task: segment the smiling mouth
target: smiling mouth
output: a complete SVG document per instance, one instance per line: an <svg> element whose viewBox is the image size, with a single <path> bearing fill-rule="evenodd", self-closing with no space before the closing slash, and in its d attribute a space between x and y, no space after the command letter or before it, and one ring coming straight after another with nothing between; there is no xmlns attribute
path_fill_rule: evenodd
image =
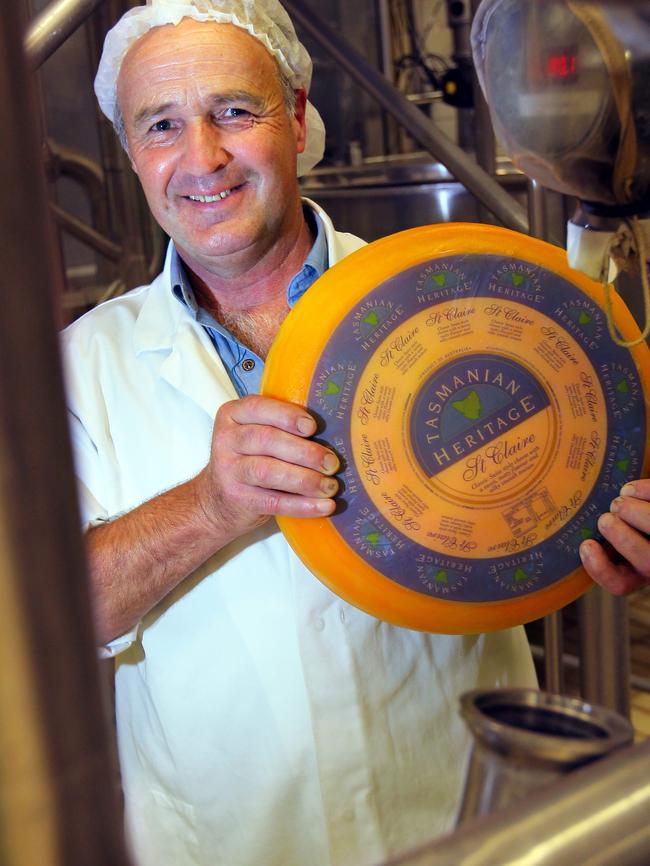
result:
<svg viewBox="0 0 650 866"><path fill-rule="evenodd" d="M226 198L237 188L233 188L224 190L214 195L188 195L187 198L192 201L203 203L212 203Z"/></svg>

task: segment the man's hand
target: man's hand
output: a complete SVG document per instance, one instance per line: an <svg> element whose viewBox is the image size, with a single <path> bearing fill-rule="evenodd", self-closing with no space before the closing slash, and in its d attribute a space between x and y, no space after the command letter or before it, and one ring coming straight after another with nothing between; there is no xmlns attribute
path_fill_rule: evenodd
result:
<svg viewBox="0 0 650 866"><path fill-rule="evenodd" d="M270 516L319 517L330 515L336 507L332 499L338 489L338 482L331 476L339 469L339 460L331 450L309 439L316 431L316 422L302 407L266 397L251 396L223 404L217 413L213 433L210 462L196 479L200 492L200 501L209 522L222 533L226 530L234 538L265 522Z"/></svg>
<svg viewBox="0 0 650 866"><path fill-rule="evenodd" d="M593 579L614 595L624 595L650 585L650 495L650 478L627 483L621 490L620 495L611 502L610 512L601 515L598 522L599 531L614 550L609 555L603 547L594 540L584 541L580 548L581 559L586 570Z"/></svg>
<svg viewBox="0 0 650 866"><path fill-rule="evenodd" d="M101 644L128 630L177 585L218 550L275 515L306 517L325 516L334 512L338 483L332 476L340 466L335 453L308 438L316 432L315 420L302 407L255 395L222 405L215 420L210 461L198 476L154 498L113 521L88 531L87 538L98 637Z"/></svg>

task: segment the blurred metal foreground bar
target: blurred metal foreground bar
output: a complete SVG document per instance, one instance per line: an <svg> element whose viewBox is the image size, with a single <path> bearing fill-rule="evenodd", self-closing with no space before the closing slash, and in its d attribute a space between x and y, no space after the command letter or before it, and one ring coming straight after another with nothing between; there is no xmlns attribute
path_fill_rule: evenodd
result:
<svg viewBox="0 0 650 866"><path fill-rule="evenodd" d="M0 684L0 858L4 866L32 863L42 866L126 866L116 793L116 776L97 668L56 331L56 268L49 259L53 246L48 232L43 179L34 119L37 115L23 52L21 3L6 3L0 20L0 112L3 129L12 131L3 137L0 165L0 266L3 306L0 329L0 656L4 660Z"/></svg>
<svg viewBox="0 0 650 866"><path fill-rule="evenodd" d="M568 775L556 783L546 786L510 807L462 824L456 832L388 862L383 866L648 866L650 857L650 740L640 745L628 748Z"/></svg>

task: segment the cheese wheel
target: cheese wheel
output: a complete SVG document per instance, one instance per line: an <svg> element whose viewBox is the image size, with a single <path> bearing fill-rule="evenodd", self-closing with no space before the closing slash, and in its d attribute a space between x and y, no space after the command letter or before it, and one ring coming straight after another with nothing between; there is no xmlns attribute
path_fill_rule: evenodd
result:
<svg viewBox="0 0 650 866"><path fill-rule="evenodd" d="M597 520L626 481L645 474L649 454L646 439L649 357L646 344L629 349L616 345L609 336L602 299L602 287L568 267L563 250L517 233L485 225L451 224L408 230L370 244L325 272L285 320L268 358L262 393L306 406L320 422L317 437L338 453L342 465L337 510L331 518L277 520L289 543L311 571L338 595L374 616L404 627L447 633L473 633L508 627L541 617L575 599L592 584L579 563L578 547L585 538L598 537ZM639 330L619 296L614 297L614 317L621 335L630 340Z"/></svg>

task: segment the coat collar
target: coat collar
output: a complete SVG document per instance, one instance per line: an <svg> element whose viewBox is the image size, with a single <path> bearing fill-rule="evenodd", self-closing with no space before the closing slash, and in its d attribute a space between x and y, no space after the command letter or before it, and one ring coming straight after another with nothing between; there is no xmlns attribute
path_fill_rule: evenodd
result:
<svg viewBox="0 0 650 866"><path fill-rule="evenodd" d="M162 356L159 370L160 376L172 386L193 400L213 417L220 403L238 397L224 366L203 327L193 319L187 308L173 296L170 273L172 246L170 241L163 271L151 284L137 319L134 331L134 348L137 356L147 353L157 353Z"/></svg>
<svg viewBox="0 0 650 866"><path fill-rule="evenodd" d="M163 271L149 287L134 328L134 348L137 356L149 352L162 354L160 374L169 384L187 395L213 417L220 403L238 397L225 368L204 328L192 318L187 308L174 297L171 284L171 262L173 245L169 243ZM326 213L315 203L307 199L302 200L320 216L325 229L330 267L351 250L344 248L342 241L352 237L337 233ZM355 247L364 243L355 238Z"/></svg>

